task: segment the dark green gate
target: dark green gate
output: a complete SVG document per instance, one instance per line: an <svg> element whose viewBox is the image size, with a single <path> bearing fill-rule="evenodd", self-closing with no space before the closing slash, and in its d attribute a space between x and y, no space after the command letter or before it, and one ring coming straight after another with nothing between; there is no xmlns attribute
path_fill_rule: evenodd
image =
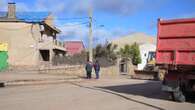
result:
<svg viewBox="0 0 195 110"><path fill-rule="evenodd" d="M0 71L7 69L8 65L7 61L8 57L8 55L7 51L0 51Z"/></svg>

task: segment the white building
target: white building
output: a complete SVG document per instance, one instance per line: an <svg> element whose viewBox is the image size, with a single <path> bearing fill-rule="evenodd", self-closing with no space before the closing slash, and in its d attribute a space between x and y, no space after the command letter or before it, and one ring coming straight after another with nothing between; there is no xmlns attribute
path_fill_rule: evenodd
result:
<svg viewBox="0 0 195 110"><path fill-rule="evenodd" d="M131 45L135 43L137 43L139 45L141 57L142 62L139 64L138 65L137 69L139 70L143 70L145 66L146 66L148 62L147 60L152 58L150 58L151 55L155 55L156 47L156 37L152 36L142 33L134 33L129 35L128 35L117 38L111 41L112 44L116 44L118 46L116 51L118 51L121 49L119 48L124 48L125 45Z"/></svg>
<svg viewBox="0 0 195 110"><path fill-rule="evenodd" d="M139 63L137 69L139 70L143 70L146 65L147 65L149 59L150 61L153 57L154 59L156 49L156 45L154 44L147 43L143 44L140 44L139 47L140 51L141 59L142 60L140 64Z"/></svg>

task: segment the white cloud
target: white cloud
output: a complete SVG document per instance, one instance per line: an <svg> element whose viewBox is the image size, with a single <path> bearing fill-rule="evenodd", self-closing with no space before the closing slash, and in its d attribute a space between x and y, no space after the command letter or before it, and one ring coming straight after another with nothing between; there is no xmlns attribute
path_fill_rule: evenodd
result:
<svg viewBox="0 0 195 110"><path fill-rule="evenodd" d="M195 12L191 12L193 13L188 13L178 16L181 18L190 18L195 17Z"/></svg>
<svg viewBox="0 0 195 110"><path fill-rule="evenodd" d="M59 36L64 36L60 39L63 40L67 40L65 39L70 40L72 39L73 40L78 40L85 39L83 38L87 36L88 28L82 25L77 25L80 23L67 23L59 27L62 31L61 35Z"/></svg>
<svg viewBox="0 0 195 110"><path fill-rule="evenodd" d="M153 4L149 4L144 0L87 0L89 1L83 0L35 0L35 2L31 4L21 3L23 2L17 2L17 9L20 11L49 11L55 14L55 15L62 14L82 15L86 15L88 12L89 6L92 6L95 12L96 11L101 11L105 13L121 15L129 15L138 11L142 9L145 9L153 7L160 7L159 3L160 4L163 4L163 2L159 1L158 2L154 1ZM0 0L0 6L1 11L3 8L5 11L7 4L8 0ZM162 0L164 1L166 0Z"/></svg>
<svg viewBox="0 0 195 110"><path fill-rule="evenodd" d="M16 10L19 11L32 11L33 8L29 7L26 3L21 2L17 2L16 6ZM7 11L8 3L12 1L8 0L0 0L0 11Z"/></svg>
<svg viewBox="0 0 195 110"><path fill-rule="evenodd" d="M93 0L93 5L95 9L96 10L103 11L109 13L123 15L128 15L133 13L138 10L142 8L144 4L144 0L121 0L123 1L119 0Z"/></svg>
<svg viewBox="0 0 195 110"><path fill-rule="evenodd" d="M102 11L107 13L124 14L130 14L135 11L141 8L142 8L143 2L145 0L138 0L134 1L130 0L122 0L124 1L118 0L91 0L87 1L81 0L54 0L35 0L35 3L31 4L26 4L21 2L17 2L17 6L19 11L50 11L54 13L61 13L59 12L74 14L78 15L79 14L87 14L88 12L89 6L91 6L93 7L95 11ZM6 3L9 1L7 0L1 0L0 3L1 4L3 4L4 9L6 5Z"/></svg>
<svg viewBox="0 0 195 110"><path fill-rule="evenodd" d="M36 0L34 4L27 4L27 2L16 2L16 5L17 11L49 11L55 13L64 11L65 7L67 7L66 4L65 0L64 2L61 2L61 0L55 0L55 3L54 0ZM7 3L11 1L12 0L0 0L0 10L3 11L7 11Z"/></svg>
<svg viewBox="0 0 195 110"><path fill-rule="evenodd" d="M66 6L65 2L63 2L60 0L54 0L56 1L52 0L36 0L34 7L36 11L49 11L55 13L61 12L64 11L64 10Z"/></svg>
<svg viewBox="0 0 195 110"><path fill-rule="evenodd" d="M101 11L105 13L123 15L128 15L133 13L143 8L144 2L146 0L138 0L134 1L130 0L91 0L87 1L83 0L35 0L35 3L31 4L22 3L17 1L16 6L18 11L49 11L53 13L56 18L60 15L66 18L68 18L68 14L74 15L78 15L82 14L86 15L88 10L89 6L93 6L95 12L96 11ZM64 40L84 40L86 44L87 43L88 37L88 27L85 25L75 25L79 23L67 23L63 25L62 25L61 21L59 21L60 27L58 27L62 30L62 34L60 34L64 36L59 39ZM120 28L109 29L103 28L94 28L93 30L94 40L96 44L105 42L105 40L110 40L119 36L129 33L129 30L124 29ZM7 0L0 0L0 9L4 9L4 11L7 7Z"/></svg>
<svg viewBox="0 0 195 110"><path fill-rule="evenodd" d="M7 9L7 2L9 1L5 0L0 0L0 11L6 11Z"/></svg>
<svg viewBox="0 0 195 110"><path fill-rule="evenodd" d="M85 25L77 25L80 23L66 23L68 24L64 24L64 26L59 27L62 31L62 33L58 36L60 36L59 39L63 41L72 40L80 40L84 41L84 42L87 47L88 43L88 38L89 32L88 34L89 30L88 27ZM108 29L103 27L101 28L93 28L93 36L94 46L98 44L102 44L106 42L104 41L109 41L113 39L129 33L130 32L125 30L125 29L120 28Z"/></svg>
<svg viewBox="0 0 195 110"><path fill-rule="evenodd" d="M20 2L18 2L16 8L16 10L20 12L27 11L31 11L31 10L27 4Z"/></svg>

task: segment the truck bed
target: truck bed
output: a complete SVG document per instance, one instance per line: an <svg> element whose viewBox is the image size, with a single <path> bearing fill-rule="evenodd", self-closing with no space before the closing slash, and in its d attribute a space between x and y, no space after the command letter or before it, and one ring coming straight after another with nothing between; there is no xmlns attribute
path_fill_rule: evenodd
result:
<svg viewBox="0 0 195 110"><path fill-rule="evenodd" d="M178 65L190 65L195 66L195 18L190 18L192 19L185 19L167 20L158 20L158 29L157 42L156 59L156 63L159 64Z"/></svg>

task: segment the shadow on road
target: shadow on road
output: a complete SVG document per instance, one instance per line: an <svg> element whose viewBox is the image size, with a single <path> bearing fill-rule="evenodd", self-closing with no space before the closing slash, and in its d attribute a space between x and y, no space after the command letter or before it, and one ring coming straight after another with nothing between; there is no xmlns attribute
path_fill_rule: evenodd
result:
<svg viewBox="0 0 195 110"><path fill-rule="evenodd" d="M134 84L122 85L112 86L100 87L96 87L99 88L104 89L112 91L119 93L123 93L127 94L134 95L142 96L155 99L167 100L171 100L170 95L171 94L161 91L161 82L157 81L148 81L148 82L140 84ZM195 98L191 97L191 98L187 100L188 102L193 103L195 102Z"/></svg>
<svg viewBox="0 0 195 110"><path fill-rule="evenodd" d="M165 93L161 91L161 82L153 81L148 81L148 82L140 84L135 84L121 85L113 86L101 87L97 87L100 88L105 89L116 92L121 93L129 94L134 95L143 96L145 97L159 99L168 100L169 94Z"/></svg>
<svg viewBox="0 0 195 110"><path fill-rule="evenodd" d="M114 92L104 89L105 88L92 87L88 87L78 84L74 83L70 83L70 84L80 87L92 90L99 91L111 94L125 99L129 101L132 101L146 106L160 110L166 110L163 108L159 107L155 105L150 104L143 101L141 101L127 97L119 93L112 91Z"/></svg>
<svg viewBox="0 0 195 110"><path fill-rule="evenodd" d="M195 93L191 93L186 96L188 96L187 101L187 102L194 103L195 105Z"/></svg>

